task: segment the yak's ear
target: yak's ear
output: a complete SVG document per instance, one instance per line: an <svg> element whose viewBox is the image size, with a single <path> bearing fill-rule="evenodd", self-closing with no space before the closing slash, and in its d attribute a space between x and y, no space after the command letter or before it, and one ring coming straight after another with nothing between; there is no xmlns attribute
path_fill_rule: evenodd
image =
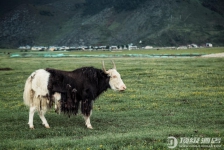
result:
<svg viewBox="0 0 224 150"><path fill-rule="evenodd" d="M109 71L107 71L107 76L110 77L112 76L112 73Z"/></svg>

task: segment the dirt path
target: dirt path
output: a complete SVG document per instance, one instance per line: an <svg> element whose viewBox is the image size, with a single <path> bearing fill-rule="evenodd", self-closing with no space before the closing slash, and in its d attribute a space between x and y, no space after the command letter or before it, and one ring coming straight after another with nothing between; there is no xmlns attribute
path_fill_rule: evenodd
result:
<svg viewBox="0 0 224 150"><path fill-rule="evenodd" d="M214 54L210 54L201 56L202 57L224 57L224 53L218 53Z"/></svg>

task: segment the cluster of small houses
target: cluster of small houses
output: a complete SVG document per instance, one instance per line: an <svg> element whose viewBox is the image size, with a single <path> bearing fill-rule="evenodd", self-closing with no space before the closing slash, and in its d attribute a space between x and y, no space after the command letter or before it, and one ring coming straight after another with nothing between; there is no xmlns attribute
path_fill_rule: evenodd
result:
<svg viewBox="0 0 224 150"><path fill-rule="evenodd" d="M126 49L130 50L135 49L140 49L136 46L80 46L76 47L60 46L48 46L50 47L42 46L32 46L32 47L28 45L26 46L21 46L17 49L26 50L43 51L47 50L51 51L55 51L68 50L68 51L75 50L119 50Z"/></svg>
<svg viewBox="0 0 224 150"><path fill-rule="evenodd" d="M54 51L63 51L80 50L125 50L142 49L184 49L195 48L199 48L204 47L204 46L199 46L195 44L190 44L186 46L172 47L160 47L155 48L151 46L147 46L140 48L136 46L131 45L113 46L80 46L76 47L60 46L48 46L50 47L42 46L32 46L32 47L28 45L26 46L21 46L17 49L25 50L42 51L47 51L45 50ZM214 46L210 43L206 43L205 46L205 47L209 47L213 47Z"/></svg>
<svg viewBox="0 0 224 150"><path fill-rule="evenodd" d="M195 44L190 44L186 46L180 46L176 48L178 49L183 49L196 48L210 47L212 47L214 46L210 43L206 43L205 46L199 46Z"/></svg>

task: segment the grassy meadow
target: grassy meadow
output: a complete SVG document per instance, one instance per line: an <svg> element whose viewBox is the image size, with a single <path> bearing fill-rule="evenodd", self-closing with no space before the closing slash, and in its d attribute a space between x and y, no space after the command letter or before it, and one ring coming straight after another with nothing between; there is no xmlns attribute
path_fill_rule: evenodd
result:
<svg viewBox="0 0 224 150"><path fill-rule="evenodd" d="M59 115L55 113L53 109L45 115L51 128L47 129L42 126L39 116L35 113L34 122L35 130L30 130L28 126L28 108L24 106L22 97L24 85L27 78L34 70L49 67L66 70L73 70L76 68L84 66L93 66L97 68L102 68L101 60L105 61L106 68L112 67L111 58L37 58L9 58L6 54L0 55L0 122L0 149L46 149L50 150L61 149L69 149L88 150L103 149L107 150L116 149L118 150L135 149L159 150L168 149L168 137L173 136L177 138L179 143L175 149L209 149L205 147L199 148L192 147L180 148L180 137L199 138L221 138L220 147L210 149L224 149L224 68L223 66L224 58L121 58L112 58L116 62L117 69L127 87L126 92L115 92L110 89L101 95L95 102L91 119L91 123L94 129L92 130L86 128L83 119L81 115L73 116L69 117L63 114ZM208 54L211 53L224 52L224 48L220 48L212 51L206 49L200 50ZM152 53L169 53L169 50L154 51ZM147 53L147 51L143 50L137 53ZM180 51L172 51L172 53L180 53ZM5 70L1 68L10 68L11 70ZM191 50L195 53L203 53ZM132 50L128 53L135 53ZM76 52L81 54L86 52Z"/></svg>

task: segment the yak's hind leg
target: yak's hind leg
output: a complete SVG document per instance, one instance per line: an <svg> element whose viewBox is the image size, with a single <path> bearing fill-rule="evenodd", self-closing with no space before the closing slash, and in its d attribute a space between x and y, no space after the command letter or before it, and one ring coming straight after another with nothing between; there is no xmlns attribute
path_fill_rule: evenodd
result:
<svg viewBox="0 0 224 150"><path fill-rule="evenodd" d="M29 122L28 122L30 129L34 129L33 120L34 115L37 110L38 110L38 112L41 120L42 120L42 124L47 128L50 128L48 123L44 115L46 112L46 110L40 110L39 111L36 106L32 106L30 107L29 116Z"/></svg>
<svg viewBox="0 0 224 150"><path fill-rule="evenodd" d="M36 111L36 107L34 106L30 106L29 117L29 122L28 122L30 129L34 129L33 120L34 114Z"/></svg>
<svg viewBox="0 0 224 150"><path fill-rule="evenodd" d="M38 110L39 116L42 121L42 123L46 128L50 128L50 127L44 115L46 114L44 113L46 113L49 106L48 107L49 103L48 100L46 96L41 96L40 99L40 109Z"/></svg>
<svg viewBox="0 0 224 150"><path fill-rule="evenodd" d="M51 128L50 127L44 115L46 113L42 111L39 113L40 120L41 119L42 120L42 124L47 128Z"/></svg>

